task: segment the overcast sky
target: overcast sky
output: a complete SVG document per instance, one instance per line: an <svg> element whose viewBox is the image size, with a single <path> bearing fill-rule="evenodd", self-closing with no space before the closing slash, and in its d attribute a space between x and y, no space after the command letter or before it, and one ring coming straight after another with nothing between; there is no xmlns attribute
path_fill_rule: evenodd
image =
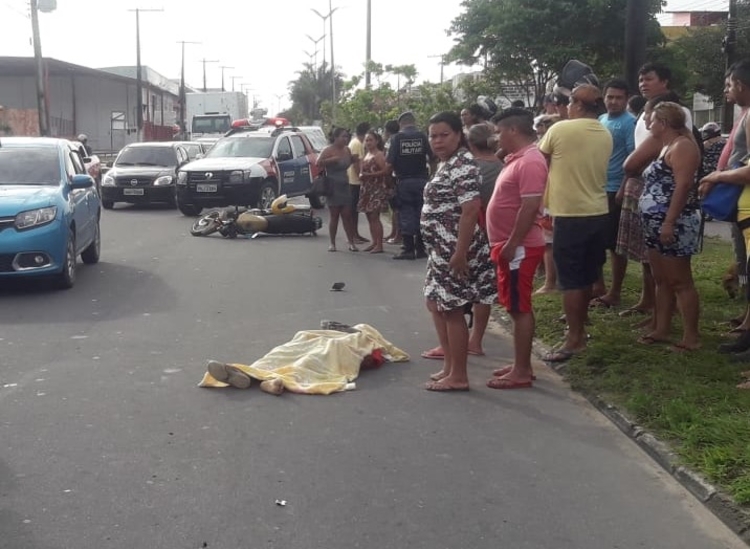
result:
<svg viewBox="0 0 750 549"><path fill-rule="evenodd" d="M163 9L163 12L145 12L141 14L141 62L167 77L178 78L180 70L180 39L202 43L186 46L186 77L189 84L201 88L203 79L202 58L218 62L206 64L208 87L219 87L221 82L220 64L231 67L224 70L227 89L231 86L230 75L242 76L235 80L236 90L243 81L269 110L288 105L288 84L317 47L306 35L318 40L323 34L323 21L310 10L315 8L325 16L328 12L328 0L205 0L201 2L186 0L57 0L57 11L39 14L43 55L94 68L136 64L135 14L127 10L135 8ZM445 33L452 20L461 13L460 0L372 0L372 58L384 64L415 64L419 72L419 80L440 81L439 56L450 50L454 40ZM331 0L334 8L334 52L336 65L348 76L362 72L365 55L366 31L366 0ZM27 0L0 0L0 56L33 56ZM728 0L670 0L666 9L726 10ZM468 69L460 66L446 66L445 79ZM318 45L317 62L323 61L322 40ZM330 63L330 46L326 38L326 58Z"/></svg>
<svg viewBox="0 0 750 549"><path fill-rule="evenodd" d="M288 83L309 59L305 51L313 55L316 46L306 35L318 40L323 34L323 21L311 11L313 7L324 15L328 14L328 0L212 0L191 2L187 0L57 0L57 11L40 14L41 42L44 56L94 68L136 64L135 14L126 10L134 8L163 8L163 12L141 12L141 62L167 77L179 78L181 50L178 40L202 42L198 45L186 45L186 77L189 84L202 87L202 57L219 63L206 63L208 87L221 87L220 64L235 68L225 70L227 89L231 84L230 75L243 76L234 83L246 82L264 105L274 110L279 104L276 94L282 94L281 107L288 105ZM384 64L416 64L420 80L440 81L439 58L430 56L446 53L454 42L445 33L451 22L461 11L458 0L372 0L372 58ZM347 76L361 72L365 58L366 30L366 0L333 0L333 30L335 63ZM27 0L0 0L0 56L33 56ZM445 78L465 69L446 66ZM318 45L318 63L323 60L322 41ZM326 59L330 63L330 47L326 38Z"/></svg>

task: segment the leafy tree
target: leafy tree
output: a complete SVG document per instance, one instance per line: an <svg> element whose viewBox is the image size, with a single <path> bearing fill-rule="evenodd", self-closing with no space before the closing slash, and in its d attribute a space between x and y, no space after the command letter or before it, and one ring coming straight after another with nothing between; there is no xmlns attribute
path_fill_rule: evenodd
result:
<svg viewBox="0 0 750 549"><path fill-rule="evenodd" d="M483 63L486 80L498 87L502 84L526 87L538 106L551 81L569 59L576 58L586 62L600 75L621 74L625 34L625 17L627 0L494 0L462 0L463 13L453 20L448 32L456 37L456 44L449 53L449 59L469 65ZM654 16L661 7L661 0L649 0L648 6L650 18L647 40L653 46L663 39Z"/></svg>
<svg viewBox="0 0 750 549"><path fill-rule="evenodd" d="M330 105L332 90L332 71L329 65L323 63L317 68L307 62L302 70L297 72L298 78L289 83L290 97L292 101L292 106L285 114L289 115L297 124L308 124L321 118L322 104L327 101ZM340 72L335 72L337 95L339 95L344 82Z"/></svg>
<svg viewBox="0 0 750 549"><path fill-rule="evenodd" d="M675 65L684 69L686 79L685 86L688 90L699 92L707 96L715 102L723 102L723 93L725 66L725 55L722 49L722 45L726 32L725 25L716 25L707 27L688 28L686 34L674 40L668 47L678 61ZM739 25L736 32L737 42L735 48L737 52L746 52L750 50L750 29L745 25ZM737 5L738 21L750 21L750 2L740 0Z"/></svg>

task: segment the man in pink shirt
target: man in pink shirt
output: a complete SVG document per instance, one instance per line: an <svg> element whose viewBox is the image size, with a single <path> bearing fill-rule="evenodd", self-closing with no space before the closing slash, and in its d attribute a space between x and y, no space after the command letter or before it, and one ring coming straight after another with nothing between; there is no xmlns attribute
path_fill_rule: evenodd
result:
<svg viewBox="0 0 750 549"><path fill-rule="evenodd" d="M493 378L486 383L491 389L511 389L531 387L534 377L531 364L531 355L535 324L531 301L535 272L544 255L545 242L541 225L542 201L548 177L548 166L544 157L535 145L536 135L533 124L533 115L524 109L510 107L493 118L500 148L507 153L504 170L500 173L486 212L487 231L491 247L491 256L497 267L498 291L499 299L510 315L513 323L514 364L494 371Z"/></svg>

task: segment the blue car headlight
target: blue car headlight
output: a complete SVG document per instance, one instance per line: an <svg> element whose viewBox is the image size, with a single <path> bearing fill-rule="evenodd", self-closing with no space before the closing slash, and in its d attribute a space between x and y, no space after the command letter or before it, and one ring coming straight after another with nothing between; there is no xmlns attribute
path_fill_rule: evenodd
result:
<svg viewBox="0 0 750 549"><path fill-rule="evenodd" d="M50 223L56 218L57 210L56 206L49 207L22 212L16 215L14 224L17 230L22 230L40 226Z"/></svg>

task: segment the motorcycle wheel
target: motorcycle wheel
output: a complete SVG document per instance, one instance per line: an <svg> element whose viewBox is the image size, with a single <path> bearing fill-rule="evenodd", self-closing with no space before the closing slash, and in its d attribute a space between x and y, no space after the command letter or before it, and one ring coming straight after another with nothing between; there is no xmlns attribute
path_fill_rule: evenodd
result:
<svg viewBox="0 0 750 549"><path fill-rule="evenodd" d="M221 224L219 218L221 212L211 212L194 222L190 230L191 235L196 236L207 236L219 230Z"/></svg>

